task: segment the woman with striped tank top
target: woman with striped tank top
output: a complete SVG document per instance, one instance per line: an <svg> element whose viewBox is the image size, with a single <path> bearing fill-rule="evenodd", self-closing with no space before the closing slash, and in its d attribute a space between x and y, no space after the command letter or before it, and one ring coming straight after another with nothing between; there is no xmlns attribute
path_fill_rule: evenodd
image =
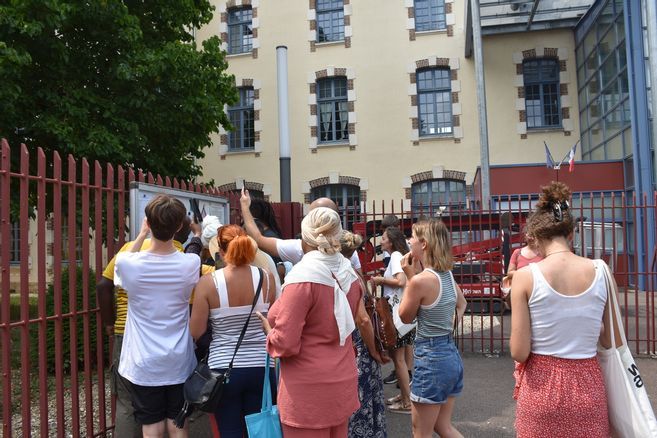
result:
<svg viewBox="0 0 657 438"><path fill-rule="evenodd" d="M248 317L260 279L259 269L251 265L255 258L257 246L254 240L248 237L243 229L235 224L219 228L217 239L221 258L225 263L225 267L202 277L197 285L190 323L190 332L195 340L205 332L209 316L212 329L212 340L209 347L208 364L211 369L225 371L230 362L241 331ZM244 416L260 411L263 387L264 367L266 355L266 339L255 311L266 313L276 298L275 284L273 274L264 270L261 291L242 343L236 355L229 382L225 385L220 403L214 415L221 438L241 438L247 435ZM270 375L273 392L276 388L274 372L271 368Z"/></svg>
<svg viewBox="0 0 657 438"><path fill-rule="evenodd" d="M410 251L402 260L402 267L408 279L400 306L399 314L402 321L408 323L417 319L417 334L414 351L414 371L411 389L413 437L431 437L434 431L444 438L463 437L453 426L451 420L455 399L463 389L463 364L452 337L454 317L461 318L466 308L466 301L451 272L453 261L448 229L441 220L432 219L414 224L410 241Z"/></svg>

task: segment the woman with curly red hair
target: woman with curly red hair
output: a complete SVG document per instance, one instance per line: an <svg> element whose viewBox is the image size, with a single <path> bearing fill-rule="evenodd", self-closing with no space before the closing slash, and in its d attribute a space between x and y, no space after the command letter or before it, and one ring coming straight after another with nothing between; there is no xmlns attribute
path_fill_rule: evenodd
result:
<svg viewBox="0 0 657 438"><path fill-rule="evenodd" d="M260 278L259 269L251 265L255 258L257 246L254 240L247 236L244 230L235 224L219 228L217 239L221 258L225 263L225 267L202 277L197 285L190 323L191 333L195 340L206 331L208 318L211 322L212 340L209 347L208 364L211 369L223 371L228 367L241 331L248 317ZM257 316L253 313L244 338L235 358L229 381L225 384L221 401L215 414L221 437L225 438L246 436L245 415L260 411L262 396L265 360L266 356L265 341ZM266 313L276 298L275 284L273 274L265 271L261 292L255 307L256 311ZM270 373L273 391L276 387L273 369Z"/></svg>
<svg viewBox="0 0 657 438"><path fill-rule="evenodd" d="M603 260L591 260L574 254L569 246L575 224L569 206L570 191L564 183L553 182L542 189L540 199L527 224L527 234L536 239L536 245L545 258L516 271L512 283L512 313L511 356L522 365L516 371L516 428L518 437L609 437L609 427L604 379L596 356L598 340L605 347L610 345L609 328L603 323L608 320L606 306L608 295L605 279L605 268Z"/></svg>

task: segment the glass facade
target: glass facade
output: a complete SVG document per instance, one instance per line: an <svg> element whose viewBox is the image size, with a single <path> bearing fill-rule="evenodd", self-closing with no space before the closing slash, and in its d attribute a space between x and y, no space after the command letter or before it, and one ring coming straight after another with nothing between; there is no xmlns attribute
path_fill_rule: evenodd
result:
<svg viewBox="0 0 657 438"><path fill-rule="evenodd" d="M581 146L582 160L599 160L626 159L632 155L631 131L631 120L629 94L623 6L621 1L607 0L603 6L600 14L579 41L576 50L579 108L580 112Z"/></svg>

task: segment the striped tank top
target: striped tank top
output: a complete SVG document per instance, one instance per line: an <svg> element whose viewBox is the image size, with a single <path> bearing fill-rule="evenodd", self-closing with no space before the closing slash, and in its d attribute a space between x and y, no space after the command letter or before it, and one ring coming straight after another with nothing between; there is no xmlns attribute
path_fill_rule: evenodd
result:
<svg viewBox="0 0 657 438"><path fill-rule="evenodd" d="M454 278L451 271L442 272L438 272L432 269L426 268L425 271L431 272L438 278L440 285L440 292L434 303L427 305L420 305L417 316L417 338L428 338L447 335L452 333L453 329L453 324L456 302L456 286Z"/></svg>
<svg viewBox="0 0 657 438"><path fill-rule="evenodd" d="M210 310L210 318L212 330L212 340L209 347L208 365L212 369L222 369L228 367L240 334L249 313L251 305L231 307L230 303L223 268L212 274L220 301L220 307ZM263 279L262 290L255 307L242 343L235 357L234 368L259 367L264 367L266 355L266 338L263 332L261 322L254 312L259 311L265 315L269 309L268 284L267 274L263 272ZM259 280L258 267L251 266L251 270L254 292L257 287Z"/></svg>

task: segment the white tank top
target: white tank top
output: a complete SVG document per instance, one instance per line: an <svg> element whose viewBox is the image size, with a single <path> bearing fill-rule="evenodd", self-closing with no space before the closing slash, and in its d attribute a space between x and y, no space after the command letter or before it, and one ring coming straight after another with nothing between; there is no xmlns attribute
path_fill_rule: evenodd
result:
<svg viewBox="0 0 657 438"><path fill-rule="evenodd" d="M208 365L212 369L218 369L227 368L231 359L241 331L246 321L252 305L231 307L230 303L223 268L212 274L220 301L220 307L210 310L210 317L212 329L212 340L209 347ZM266 340L261 323L255 312L259 311L265 316L269 308L268 281L267 273L263 272L262 290L255 307L242 343L235 357L234 368L257 367L264 367L266 356ZM259 280L258 268L251 265L251 270L254 292L257 287Z"/></svg>
<svg viewBox="0 0 657 438"><path fill-rule="evenodd" d="M550 286L541 272L537 264L533 263L529 264L533 277L533 289L528 304L530 313L532 338L531 343L531 351L536 354L547 355L568 359L584 359L596 356L597 343L599 338L607 295L603 266L601 260L593 260L595 271L595 277L590 286L583 292L574 296L563 295Z"/></svg>

